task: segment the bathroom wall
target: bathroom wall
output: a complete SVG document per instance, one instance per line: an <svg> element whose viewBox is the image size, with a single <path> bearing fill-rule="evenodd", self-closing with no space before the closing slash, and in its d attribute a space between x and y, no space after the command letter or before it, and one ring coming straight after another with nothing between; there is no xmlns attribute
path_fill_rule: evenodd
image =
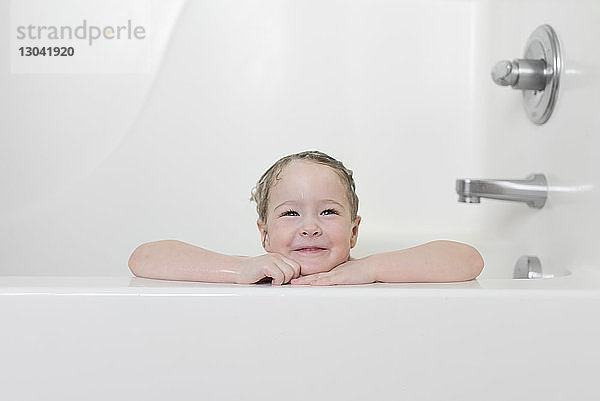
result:
<svg viewBox="0 0 600 401"><path fill-rule="evenodd" d="M589 251L578 252L593 242L592 230L598 218L588 212L597 197L596 191L553 191L546 209L537 212L522 205L483 200L480 205L459 204L453 187L456 177L520 178L537 171L546 173L552 186L563 188L595 188L598 181L593 154L595 119L584 99L592 100L596 81L591 72L599 59L586 55L583 39L588 36L599 7L592 2L551 1L541 15L526 19L540 2L504 2L469 0L337 1L177 1L157 11L157 2L147 4L155 18L154 53L159 55L146 72L54 74L12 72L9 57L10 39L0 35L0 92L0 148L2 195L0 202L0 245L3 258L0 274L95 275L129 275L126 263L130 253L139 243L172 237L218 251L240 254L261 253L253 204L248 201L250 190L261 173L283 154L318 148L344 161L355 173L363 220L356 255L406 246L437 238L450 238L484 245L495 239L520 243L519 251L573 266L597 262ZM527 121L521 109L519 93L492 85L488 71L498 59L518 57L531 30L541 23L552 23L560 35L567 56L566 71L557 109L547 125L538 127ZM9 2L0 4L0 25L9 25Z"/></svg>

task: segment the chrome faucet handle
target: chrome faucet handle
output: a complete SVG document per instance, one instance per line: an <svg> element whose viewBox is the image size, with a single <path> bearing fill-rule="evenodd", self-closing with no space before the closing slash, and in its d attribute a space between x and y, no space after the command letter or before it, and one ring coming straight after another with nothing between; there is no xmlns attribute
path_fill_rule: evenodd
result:
<svg viewBox="0 0 600 401"><path fill-rule="evenodd" d="M509 86L523 91L523 101L528 117L536 124L542 124L547 121L552 113L558 93L559 83L562 67L562 60L558 38L554 30L548 25L542 25L533 32L526 43L523 58L510 61L506 60L500 61L492 68L491 73L492 78L495 83L502 86Z"/></svg>
<svg viewBox="0 0 600 401"><path fill-rule="evenodd" d="M545 89L548 80L546 64L545 60L521 59L517 59L512 61L504 60L497 63L492 69L491 74L493 81L500 86L510 86L515 89L528 90L535 90L540 91Z"/></svg>
<svg viewBox="0 0 600 401"><path fill-rule="evenodd" d="M491 72L492 80L497 84L501 86L511 86L515 84L518 80L518 67L515 69L512 62L508 60L504 60L497 63L493 68Z"/></svg>

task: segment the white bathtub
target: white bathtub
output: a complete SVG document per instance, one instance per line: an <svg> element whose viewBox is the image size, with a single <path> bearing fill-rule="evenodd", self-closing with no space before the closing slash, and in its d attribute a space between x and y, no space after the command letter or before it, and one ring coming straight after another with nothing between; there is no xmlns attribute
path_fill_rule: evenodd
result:
<svg viewBox="0 0 600 401"><path fill-rule="evenodd" d="M596 272L580 271L564 277L538 280L487 279L455 284L378 284L324 288L259 285L235 285L171 282L122 277L3 277L0 281L0 312L3 318L0 334L2 361L0 365L3 398L13 400L168 400L246 400L367 399L398 400L479 399L598 400L600 392L595 380L600 367L600 326L595 318L600 307L600 277Z"/></svg>
<svg viewBox="0 0 600 401"><path fill-rule="evenodd" d="M595 268L553 272L545 265L545 274L554 278L511 280L512 268L503 257L510 250L500 241L478 246L486 258L486 268L478 280L460 283L416 284L384 284L326 287L217 284L161 281L130 277L82 277L6 276L0 278L0 298L2 362L3 393L15 400L80 400L133 399L137 400L328 399L434 400L443 399L480 400L530 399L535 400L597 400L600 394L595 378L600 370L600 326L595 318L600 307L600 275Z"/></svg>
<svg viewBox="0 0 600 401"><path fill-rule="evenodd" d="M199 1L141 2L122 0L116 9L107 1L102 13L74 9L75 23L105 15L107 24L124 9L145 26L149 40L140 64L124 65L123 57L137 54L124 43L121 53L88 59L89 64L63 64L57 71L43 70L16 55L14 38L0 37L0 180L3 189L0 198L0 400L361 400L521 400L599 400L600 340L600 240L600 178L598 98L600 56L591 38L599 37L600 2L592 1L401 0L397 1ZM324 288L170 282L133 278L127 267L128 257L139 243L174 238L226 253L254 255L262 252L248 192L256 180L279 156L308 149L320 149L344 161L355 172L362 219L355 257L438 239L452 239L476 245L487 264L476 281L447 284L378 284ZM565 64L556 110L544 126L533 125L522 110L520 93L493 85L488 72L497 60L518 58L531 31L544 23L554 26L563 47ZM544 209L485 199L478 205L459 204L454 189L455 178L524 178L531 173L545 173L551 190ZM42 2L31 11L47 20L29 20L24 2L0 3L0 26L61 23L66 16L55 0ZM513 265L523 254L541 258L545 280L512 280ZM78 44L80 61L93 50ZM113 43L98 42L94 49L109 50Z"/></svg>

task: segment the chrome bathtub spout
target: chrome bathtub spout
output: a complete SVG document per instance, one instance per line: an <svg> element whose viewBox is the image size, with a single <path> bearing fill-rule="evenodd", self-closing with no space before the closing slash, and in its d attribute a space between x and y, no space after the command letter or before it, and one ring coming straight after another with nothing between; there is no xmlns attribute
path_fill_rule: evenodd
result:
<svg viewBox="0 0 600 401"><path fill-rule="evenodd" d="M480 198L487 198L521 202L527 203L529 207L538 208L542 208L546 201L548 189L546 177L542 174L533 174L523 180L485 179L456 179L456 191L458 195L458 201L468 203L480 203Z"/></svg>

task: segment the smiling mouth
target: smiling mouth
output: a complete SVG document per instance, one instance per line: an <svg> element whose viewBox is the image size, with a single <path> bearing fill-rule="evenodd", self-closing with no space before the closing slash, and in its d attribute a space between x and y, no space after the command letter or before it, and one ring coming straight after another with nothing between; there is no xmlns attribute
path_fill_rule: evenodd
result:
<svg viewBox="0 0 600 401"><path fill-rule="evenodd" d="M298 252L305 254L312 254L327 250L325 248L315 247L305 247L303 248L296 249L293 251Z"/></svg>

